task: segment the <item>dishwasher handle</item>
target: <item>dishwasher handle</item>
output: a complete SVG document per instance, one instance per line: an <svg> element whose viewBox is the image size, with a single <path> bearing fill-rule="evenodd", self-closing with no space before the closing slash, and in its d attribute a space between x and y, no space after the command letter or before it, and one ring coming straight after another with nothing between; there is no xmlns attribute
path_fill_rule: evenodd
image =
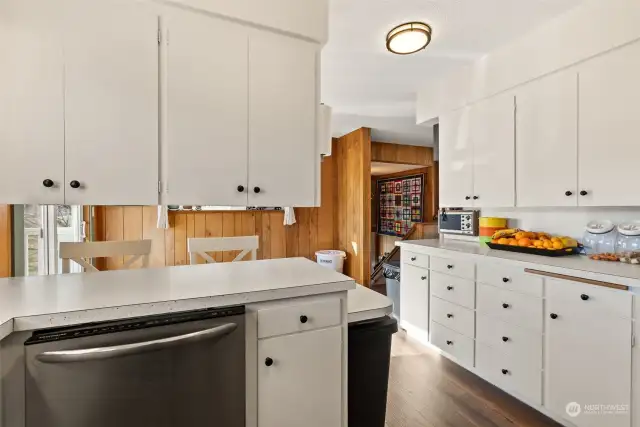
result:
<svg viewBox="0 0 640 427"><path fill-rule="evenodd" d="M182 345L200 342L212 339L219 339L231 333L237 329L237 324L233 323L228 323L217 327L177 336L149 341L113 346L74 350L53 351L40 353L36 356L36 360L45 363L68 363L101 360L151 352L161 350L177 347Z"/></svg>

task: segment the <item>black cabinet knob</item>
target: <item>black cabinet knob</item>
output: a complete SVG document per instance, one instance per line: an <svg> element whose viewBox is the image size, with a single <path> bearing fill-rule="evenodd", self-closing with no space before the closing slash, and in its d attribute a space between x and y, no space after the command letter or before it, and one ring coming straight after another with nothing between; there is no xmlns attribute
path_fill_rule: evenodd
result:
<svg viewBox="0 0 640 427"><path fill-rule="evenodd" d="M446 290L447 289L449 291L450 291L454 289L453 286L447 286Z"/></svg>
<svg viewBox="0 0 640 427"><path fill-rule="evenodd" d="M74 180L70 182L70 187L76 189L80 188L80 182L75 180Z"/></svg>
<svg viewBox="0 0 640 427"><path fill-rule="evenodd" d="M474 201L475 200L478 200L479 198L479 196L473 196Z"/></svg>
<svg viewBox="0 0 640 427"><path fill-rule="evenodd" d="M261 192L261 188L259 187L254 187L254 193L256 193L256 194Z"/></svg>
<svg viewBox="0 0 640 427"><path fill-rule="evenodd" d="M450 270L454 268L454 266L452 265L447 265L447 268Z"/></svg>
<svg viewBox="0 0 640 427"><path fill-rule="evenodd" d="M502 307L506 309L510 307L511 306L507 303L503 303L502 306Z"/></svg>
<svg viewBox="0 0 640 427"><path fill-rule="evenodd" d="M240 184L237 188L237 191L241 193L245 191L245 187L241 185Z"/></svg>
<svg viewBox="0 0 640 427"><path fill-rule="evenodd" d="M509 340L509 338L505 336L503 336L502 339L503 342L508 342Z"/></svg>
<svg viewBox="0 0 640 427"><path fill-rule="evenodd" d="M590 297L588 295L584 294L582 294L581 297L582 300L585 301L589 300Z"/></svg>
<svg viewBox="0 0 640 427"><path fill-rule="evenodd" d="M50 188L54 186L54 182L50 179L45 179L43 182L43 186L47 188Z"/></svg>
<svg viewBox="0 0 640 427"><path fill-rule="evenodd" d="M573 193L570 191L566 191L565 194L567 197L572 196Z"/></svg>
<svg viewBox="0 0 640 427"><path fill-rule="evenodd" d="M268 357L265 360L265 365L268 367L272 366L274 362L272 358Z"/></svg>
<svg viewBox="0 0 640 427"><path fill-rule="evenodd" d="M427 280L427 276L421 276L421 280L426 281Z"/></svg>
<svg viewBox="0 0 640 427"><path fill-rule="evenodd" d="M447 345L451 345L449 346L453 345L453 342L449 340L446 341Z"/></svg>
<svg viewBox="0 0 640 427"><path fill-rule="evenodd" d="M502 280L504 283L508 283L510 280L509 278L505 277L504 276Z"/></svg>
<svg viewBox="0 0 640 427"><path fill-rule="evenodd" d="M472 198L470 196L466 196L465 199L465 200L469 200Z"/></svg>
<svg viewBox="0 0 640 427"><path fill-rule="evenodd" d="M452 314L447 314L447 318L452 318L455 316Z"/></svg>
<svg viewBox="0 0 640 427"><path fill-rule="evenodd" d="M411 257L411 261L415 261L418 259L415 257Z"/></svg>
<svg viewBox="0 0 640 427"><path fill-rule="evenodd" d="M300 322L304 324L308 322L308 317L305 315L301 315L300 318Z"/></svg>
<svg viewBox="0 0 640 427"><path fill-rule="evenodd" d="M505 375L509 374L509 371L506 369L502 369L502 374Z"/></svg>
<svg viewBox="0 0 640 427"><path fill-rule="evenodd" d="M589 193L587 191L583 190L581 192L580 190L580 194L581 196L585 196Z"/></svg>
<svg viewBox="0 0 640 427"><path fill-rule="evenodd" d="M558 315L554 313L551 313L550 316L551 319L557 319L558 317Z"/></svg>

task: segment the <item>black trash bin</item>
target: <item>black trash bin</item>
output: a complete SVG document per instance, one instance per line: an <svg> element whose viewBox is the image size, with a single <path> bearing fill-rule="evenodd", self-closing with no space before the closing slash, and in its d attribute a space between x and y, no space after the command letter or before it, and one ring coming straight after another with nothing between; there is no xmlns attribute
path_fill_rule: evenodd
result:
<svg viewBox="0 0 640 427"><path fill-rule="evenodd" d="M384 427L385 423L389 372L392 335L398 331L397 321L390 316L349 324L348 353L348 427Z"/></svg>

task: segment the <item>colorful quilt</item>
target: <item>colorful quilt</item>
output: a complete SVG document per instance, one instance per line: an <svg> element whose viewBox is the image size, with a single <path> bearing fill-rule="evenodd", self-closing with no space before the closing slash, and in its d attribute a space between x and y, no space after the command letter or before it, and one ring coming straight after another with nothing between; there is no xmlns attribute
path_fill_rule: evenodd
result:
<svg viewBox="0 0 640 427"><path fill-rule="evenodd" d="M409 231L414 223L418 222L422 222L423 217L424 181L424 175L417 175L394 179L381 180L377 182L378 210L378 233L382 234L402 237Z"/></svg>

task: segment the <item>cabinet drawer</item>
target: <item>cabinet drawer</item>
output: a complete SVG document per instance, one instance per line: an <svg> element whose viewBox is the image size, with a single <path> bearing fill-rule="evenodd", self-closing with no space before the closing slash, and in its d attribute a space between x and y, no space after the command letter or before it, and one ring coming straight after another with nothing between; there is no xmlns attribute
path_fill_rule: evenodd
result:
<svg viewBox="0 0 640 427"><path fill-rule="evenodd" d="M477 284L477 309L478 313L496 318L508 323L518 325L541 332L543 323L543 303L541 299L483 284Z"/></svg>
<svg viewBox="0 0 640 427"><path fill-rule="evenodd" d="M430 341L432 344L453 357L460 363L469 367L473 367L474 357L474 340L450 329L436 322L431 322Z"/></svg>
<svg viewBox="0 0 640 427"><path fill-rule="evenodd" d="M262 338L329 327L341 324L341 304L339 298L330 300L311 303L291 305L261 310L258 311L258 338Z"/></svg>
<svg viewBox="0 0 640 427"><path fill-rule="evenodd" d="M479 263L477 267L477 281L479 282L538 297L542 297L543 293L543 279L542 277L524 273L524 268L495 263Z"/></svg>
<svg viewBox="0 0 640 427"><path fill-rule="evenodd" d="M431 297L431 319L436 322L464 335L471 338L474 338L475 332L475 311L460 306L435 297Z"/></svg>
<svg viewBox="0 0 640 427"><path fill-rule="evenodd" d="M474 281L444 274L432 270L430 280L431 294L440 298L471 309L475 308L476 293Z"/></svg>
<svg viewBox="0 0 640 427"><path fill-rule="evenodd" d="M430 262L430 266L431 270L441 272L446 274L471 280L475 280L475 264L473 261L463 260L456 260L447 258L431 257Z"/></svg>
<svg viewBox="0 0 640 427"><path fill-rule="evenodd" d="M531 330L507 323L497 319L478 314L476 317L476 342L494 347L508 356L527 363L532 369L542 370L542 362L543 358L542 347L543 338L539 331Z"/></svg>
<svg viewBox="0 0 640 427"><path fill-rule="evenodd" d="M497 386L506 390L511 391L529 400L533 403L540 405L542 402L542 372L541 370L505 353L500 349L482 344L476 344L476 369L483 375Z"/></svg>
<svg viewBox="0 0 640 427"><path fill-rule="evenodd" d="M408 264L414 265L422 268L429 269L429 256L424 254L420 254L403 249L401 253L402 262Z"/></svg>
<svg viewBox="0 0 640 427"><path fill-rule="evenodd" d="M595 315L596 313L613 315L626 318L632 318L632 292L617 290L572 281L564 280L547 279L546 292L547 299L551 301L563 301L567 303L575 304L588 309Z"/></svg>

